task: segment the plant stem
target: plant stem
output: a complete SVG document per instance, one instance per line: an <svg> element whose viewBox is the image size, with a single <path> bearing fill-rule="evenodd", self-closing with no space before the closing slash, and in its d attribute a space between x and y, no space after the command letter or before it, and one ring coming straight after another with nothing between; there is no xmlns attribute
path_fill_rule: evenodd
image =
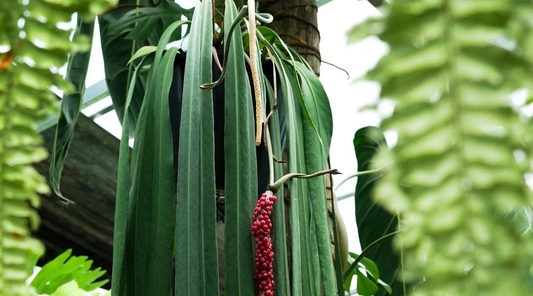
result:
<svg viewBox="0 0 533 296"><path fill-rule="evenodd" d="M349 267L344 274L344 280L348 279L347 278L353 271L357 266L358 264L373 247L382 243L382 242L392 238L395 235L401 232L400 230L393 232L383 236L380 238L376 240L366 247L357 257L354 261Z"/></svg>
<svg viewBox="0 0 533 296"><path fill-rule="evenodd" d="M383 167L378 169L373 170L369 170L365 171L357 172L349 176L342 180L339 184L335 186L334 191L337 191L339 187L345 183L346 182L353 178L368 174L377 173L383 170Z"/></svg>
<svg viewBox="0 0 533 296"><path fill-rule="evenodd" d="M268 190L271 190L275 194L284 183L293 178L299 178L304 179L311 178L327 174L340 174L340 172L336 169L328 169L330 170L325 170L316 172L312 174L292 173L287 174L282 177L275 182L276 183L272 183L268 186Z"/></svg>
<svg viewBox="0 0 533 296"><path fill-rule="evenodd" d="M265 139L268 156L269 168L269 182L270 184L274 183L275 178L274 173L274 158L272 150L272 145L271 141L269 128L268 125L265 125L265 135L266 135Z"/></svg>

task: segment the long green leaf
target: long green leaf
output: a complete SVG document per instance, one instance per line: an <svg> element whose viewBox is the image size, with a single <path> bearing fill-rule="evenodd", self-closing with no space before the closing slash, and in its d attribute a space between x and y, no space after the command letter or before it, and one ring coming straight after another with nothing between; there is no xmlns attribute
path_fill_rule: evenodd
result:
<svg viewBox="0 0 533 296"><path fill-rule="evenodd" d="M203 83L211 81L212 77L212 58L211 54L212 40L212 13L211 1L205 0L197 3L192 22L184 76L183 95L180 129L178 161L178 176L177 187L178 193L176 243L177 248L176 271L176 295L204 295L209 296L218 294L218 279L216 271L218 267L217 257L216 226L215 175L214 164L214 126L212 93L201 90L199 86Z"/></svg>
<svg viewBox="0 0 533 296"><path fill-rule="evenodd" d="M227 295L240 295L245 296L254 294L253 267L253 255L251 229L252 201L257 200L257 180L256 153L254 143L254 120L251 89L245 66L244 50L240 33L236 30L233 35L228 54L227 71L225 82L225 136L224 140L225 163L225 286ZM237 14L237 9L232 0L226 0L225 23L225 27L229 29ZM224 39L228 40L228 31Z"/></svg>
<svg viewBox="0 0 533 296"><path fill-rule="evenodd" d="M72 55L68 65L67 78L74 86L75 90L63 97L55 134L54 143L52 150L49 178L51 188L54 193L66 201L70 201L62 195L60 188L60 181L64 163L73 137L74 131L79 114L81 110L83 95L85 91L85 85L91 50ZM94 28L94 22L84 22L79 17L77 27L74 38L78 38L79 35L92 40Z"/></svg>
<svg viewBox="0 0 533 296"><path fill-rule="evenodd" d="M129 124L129 120L125 120L122 125L122 133L119 154L116 198L115 209L115 215L113 250L112 296L125 295L125 290L126 282L124 269L126 269L125 252L127 225L128 227L129 198L129 194L131 178L130 173L130 156L129 137L130 131ZM137 74L140 67L136 67L133 73L125 105L124 119L129 116L129 108L137 79Z"/></svg>
<svg viewBox="0 0 533 296"><path fill-rule="evenodd" d="M307 204L309 201L307 184L307 180L293 179L290 184L290 196L289 211L291 231L291 249L292 295L317 295L315 283L320 281L320 274L317 275L313 269L314 264L310 261L318 258L309 255L311 250L309 215L310 209ZM267 42L259 30L257 33L258 39L267 47L274 57L274 62L280 75L280 81L282 86L283 102L283 107L285 111L285 120L289 168L289 172L305 172L305 167L302 128L300 117L301 110L298 101L298 95L295 78L291 76L291 69L287 69L279 55L272 45Z"/></svg>
<svg viewBox="0 0 533 296"><path fill-rule="evenodd" d="M291 295L290 290L290 285L288 259L286 222L284 192L282 186L277 193L279 202L276 203L273 210L273 244L275 256L274 261L275 294L282 296ZM267 132L271 142L272 154L278 158L281 158L282 152L280 121L280 111L273 113L269 120L269 127ZM271 110L277 103L277 95L274 94L273 88L265 75L263 79L265 91ZM277 180L283 176L283 169L282 164L274 163L274 179Z"/></svg>
<svg viewBox="0 0 533 296"><path fill-rule="evenodd" d="M355 193L355 214L361 247L364 249L373 242L380 238L397 230L397 217L391 214L378 204L376 204L373 194L375 183L382 175L379 173L364 175L358 177ZM357 159L359 172L370 170L372 160L379 150L388 146L382 133L378 128L369 126L359 129L355 134L353 143ZM380 278L392 287L394 295L403 295L403 290L401 281L396 281L395 277L400 264L399 256L393 250L392 240L387 240L369 252L366 256L377 264L381 274ZM376 295L386 295L387 291L382 288Z"/></svg>
<svg viewBox="0 0 533 296"><path fill-rule="evenodd" d="M295 180L293 179L290 184L290 202L289 207L291 231L292 255L293 255L292 268L293 275L300 272L301 282L298 283L293 282L293 290L297 285L301 285L302 295L318 295L319 291L315 290L315 283L320 280L318 275L314 274L313 265L310 260L319 258L310 256L311 251L310 224L309 219L310 209L308 204L309 200L307 184L308 180ZM281 75L284 96L285 120L287 133L289 172L305 172L305 165L303 141L303 134L300 116L300 106L297 101L296 81L291 79L286 69L281 68L281 73L286 73ZM295 296L299 294L293 292ZM297 255L299 260L296 260Z"/></svg>
<svg viewBox="0 0 533 296"><path fill-rule="evenodd" d="M286 68L291 85L297 89L297 96L303 117L296 120L303 123L303 139L305 139L305 168L299 167L308 172L318 171L326 168L326 161L332 134L332 125L331 112L326 94L318 79L302 62L292 60L291 52L275 32L262 28L263 33L270 34L270 41L275 43L264 42L267 47L272 50L277 58L286 62L282 63ZM314 271L308 273L312 278L317 276L317 269L321 271L324 282L323 287L325 295L335 295L340 285L336 285L335 274L329 241L329 231L327 213L325 179L323 177L307 181L309 185L309 193L302 196L310 196L311 204L307 206L309 200L301 199L303 204L300 208L304 225L310 225L309 233L306 233L306 229L302 232L304 240L311 245L309 250L303 252ZM298 72L299 83L294 81ZM291 59L284 58L287 53ZM314 289L320 291L320 285ZM309 216L309 210L313 212Z"/></svg>
<svg viewBox="0 0 533 296"><path fill-rule="evenodd" d="M174 220L174 194L173 149L169 114L168 97L173 75L174 59L177 52L177 48L171 48L163 57L163 52L172 34L184 21L178 21L167 28L161 38L148 77L147 91L144 100L135 134L135 145L133 150L132 165L133 176L130 194L130 213L128 219L126 246L127 267L125 277L127 281L126 295L169 295L171 291L173 243L174 224L168 222Z"/></svg>
<svg viewBox="0 0 533 296"><path fill-rule="evenodd" d="M300 92L306 104L314 107L312 114L312 121L316 123L315 128L322 132L317 134L311 123L302 116L305 154L305 162L307 172L314 172L327 169L327 153L332 133L331 114L328 99L324 92L320 83L312 72L302 72L300 67L299 71L301 82ZM325 177L322 176L308 180L309 192L311 202L311 206L316 229L316 240L318 244L318 250L320 266L323 282L324 295L337 295L337 288L333 263L330 245L330 236L327 205L326 200L327 199ZM323 91L319 95L314 89L320 89ZM323 105L321 109L316 108L318 104Z"/></svg>
<svg viewBox="0 0 533 296"><path fill-rule="evenodd" d="M303 63L297 61L293 63L298 75L300 85L300 89L302 93L302 108L305 108L305 115L309 114L310 125L315 128L320 138L325 155L328 155L331 143L331 139L333 131L333 125L331 109L328 97L318 77Z"/></svg>

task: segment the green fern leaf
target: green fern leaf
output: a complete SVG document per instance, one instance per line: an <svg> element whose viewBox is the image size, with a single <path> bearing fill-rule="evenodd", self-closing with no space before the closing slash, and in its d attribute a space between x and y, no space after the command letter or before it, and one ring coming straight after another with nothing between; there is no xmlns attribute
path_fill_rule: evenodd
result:
<svg viewBox="0 0 533 296"><path fill-rule="evenodd" d="M57 112L56 98L49 88L54 86L66 92L72 91L72 86L57 73L58 68L65 64L69 52L87 48L88 43L69 41L70 30L62 30L56 26L56 22L69 22L73 13L79 12L86 17L91 16L108 4L109 0L86 1L31 0L33 1L4 0L0 2L0 82L0 268L0 295L34 295L34 289L26 285L25 280L32 274L36 255L42 254L43 246L39 241L30 237L30 231L36 229L39 223L38 213L34 210L40 202L38 194L49 194L49 189L44 178L32 167L33 163L40 161L47 157L47 152L42 146L42 140L37 131L37 121Z"/></svg>
<svg viewBox="0 0 533 296"><path fill-rule="evenodd" d="M375 168L388 164L389 171L377 186L375 195L378 202L401 218L399 227L402 231L395 240L396 247L403 250L405 270L399 277L410 283L422 281L409 295L531 295L527 277L527 270L531 260L532 236L521 229L511 214L532 203L531 194L524 181L524 174L529 170L530 149L525 144L530 142L526 124L508 103L507 94L532 83L524 74L529 70L527 59L516 40L510 40L508 25L520 0L413 0L392 2L379 27L373 19L371 26L378 29L378 37L389 44L390 51L368 75L369 79L376 80L382 84L381 96L395 101L396 105L393 115L382 123L383 128L398 135L397 146L377 156Z"/></svg>

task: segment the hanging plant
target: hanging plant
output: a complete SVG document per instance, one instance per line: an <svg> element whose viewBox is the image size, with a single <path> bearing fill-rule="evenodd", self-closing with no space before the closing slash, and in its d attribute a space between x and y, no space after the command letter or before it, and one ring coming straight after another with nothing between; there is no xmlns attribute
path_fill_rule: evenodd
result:
<svg viewBox="0 0 533 296"><path fill-rule="evenodd" d="M256 22L270 22L272 16L256 13L254 1L238 9L233 1L226 1L223 22L214 24L213 3L206 0L197 3L195 10L184 10L172 1L131 3L122 0L119 6L100 17L101 34L107 81L123 127L119 163L114 244L113 295L200 295L220 295L253 295L256 291L254 280L254 240L251 233L253 205L261 193L286 173L311 173L325 170L332 130L331 110L324 89L303 58L285 44L274 31L260 25L255 29ZM272 249L275 254L272 271L277 283L270 288L280 295L342 295L342 267L335 267L330 245L325 177L290 180L288 197L289 217L285 212L285 202L280 202L272 208ZM217 235L223 220L224 246L217 246ZM131 135L136 139L131 157L128 142ZM224 270L222 279L215 275L220 266ZM279 188L278 196L284 197L283 188ZM340 264L341 253L334 254Z"/></svg>

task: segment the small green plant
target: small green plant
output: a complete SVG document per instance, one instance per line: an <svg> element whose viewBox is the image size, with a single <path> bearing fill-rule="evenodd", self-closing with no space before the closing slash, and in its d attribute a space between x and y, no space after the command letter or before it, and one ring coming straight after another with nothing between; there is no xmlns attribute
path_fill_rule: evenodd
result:
<svg viewBox="0 0 533 296"><path fill-rule="evenodd" d="M45 264L30 284L36 290L38 294L48 294L53 295L65 285L69 285L65 289L75 289L88 292L92 291L106 284L109 280L96 281L107 272L98 268L91 270L92 260L88 260L87 256L71 256L72 250L69 249L51 261Z"/></svg>

